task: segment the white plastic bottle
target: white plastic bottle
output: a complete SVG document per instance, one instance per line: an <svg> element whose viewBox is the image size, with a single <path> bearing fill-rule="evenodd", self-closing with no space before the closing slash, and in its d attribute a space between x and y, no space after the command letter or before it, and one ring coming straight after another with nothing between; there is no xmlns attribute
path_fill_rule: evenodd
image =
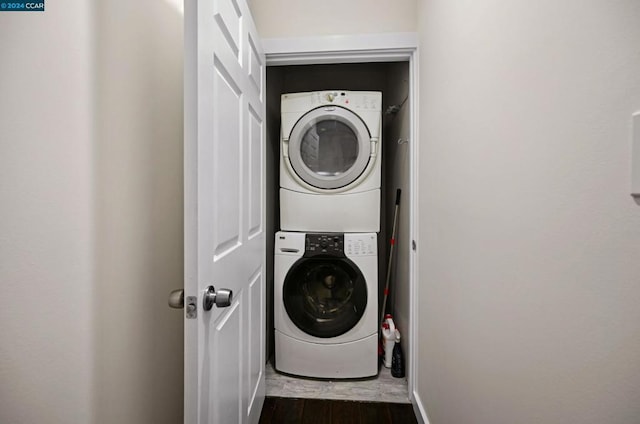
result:
<svg viewBox="0 0 640 424"><path fill-rule="evenodd" d="M393 348L395 344L396 340L396 329L391 314L386 314L384 322L382 326L382 333L384 341L384 366L387 368L391 368L392 362L392 356Z"/></svg>

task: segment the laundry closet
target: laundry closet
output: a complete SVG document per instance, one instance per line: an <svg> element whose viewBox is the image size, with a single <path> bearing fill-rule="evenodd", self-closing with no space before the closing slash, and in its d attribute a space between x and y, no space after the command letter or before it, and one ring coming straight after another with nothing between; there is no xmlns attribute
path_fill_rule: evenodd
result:
<svg viewBox="0 0 640 424"><path fill-rule="evenodd" d="M392 314L402 336L401 344L404 352L404 363L408 364L408 348L410 305L409 252L411 244L409 228L410 157L409 138L411 132L410 93L410 70L408 61L392 62L268 66L266 74L266 212L267 254L266 356L269 360L267 375L267 396L277 396L283 393L270 392L270 385L287 385L304 389L310 397L323 398L340 388L326 386L340 384L339 380L333 381L306 380L304 372L298 373L302 377L274 372L273 367L276 350L274 327L274 281L275 234L281 230L280 166L281 152L281 95L287 93L328 92L332 102L334 96L349 96L349 92L382 92L381 109L381 148L376 153L381 160L380 201L378 235L367 233L369 240L355 239L346 233L335 238L335 245L345 249L355 242L359 249L363 242L376 244L368 250L377 253L377 283L369 286L377 288L377 308L372 308L373 313L369 320L375 319L376 324L372 331L377 332L387 278L390 286L385 311ZM379 376L362 379L372 382L364 391L398 392L397 387L403 385L406 391L406 377L395 379L389 375L389 369L381 366ZM371 393L365 398L354 392L352 398L358 400L409 401L400 394L398 399L380 397ZM394 215L398 221L390 269L389 265ZM328 352L341 362L340 347ZM403 193L396 209L398 189ZM304 250L304 235L292 235L302 237L301 242ZM341 398L348 399L352 396L347 393ZM318 388L316 395L308 392ZM274 383L274 378L284 381ZM317 377L311 371L308 376ZM337 202L341 196L335 195ZM318 238L317 243L325 243Z"/></svg>

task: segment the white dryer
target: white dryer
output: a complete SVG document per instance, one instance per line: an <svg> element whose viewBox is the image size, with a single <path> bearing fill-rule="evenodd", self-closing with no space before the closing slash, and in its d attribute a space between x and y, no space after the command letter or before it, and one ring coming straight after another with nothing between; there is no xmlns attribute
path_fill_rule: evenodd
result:
<svg viewBox="0 0 640 424"><path fill-rule="evenodd" d="M286 94L281 97L280 207L281 229L288 231L350 232L378 232L380 228L380 218L382 93L378 92L332 90L326 91Z"/></svg>
<svg viewBox="0 0 640 424"><path fill-rule="evenodd" d="M378 304L377 253L377 233L343 234L335 233L313 234L307 233L277 232L275 242L274 286L275 367L278 371L301 376L324 378L356 378L374 376L378 371L378 336L377 313Z"/></svg>

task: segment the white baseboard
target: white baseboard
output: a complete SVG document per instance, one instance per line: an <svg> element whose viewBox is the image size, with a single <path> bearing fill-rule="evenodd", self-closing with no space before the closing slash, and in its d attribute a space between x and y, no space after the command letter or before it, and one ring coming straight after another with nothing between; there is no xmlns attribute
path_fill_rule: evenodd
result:
<svg viewBox="0 0 640 424"><path fill-rule="evenodd" d="M417 419L420 424L430 424L428 418L425 407L418 393L414 389L411 395L413 408Z"/></svg>

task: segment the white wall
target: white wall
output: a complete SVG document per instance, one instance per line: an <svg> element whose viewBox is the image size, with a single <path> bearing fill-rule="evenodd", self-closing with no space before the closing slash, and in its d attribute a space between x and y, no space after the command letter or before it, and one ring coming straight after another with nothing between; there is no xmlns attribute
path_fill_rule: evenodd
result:
<svg viewBox="0 0 640 424"><path fill-rule="evenodd" d="M91 71L91 6L86 1L47 2L46 12L0 12L0 284L3 302L0 311L0 420L3 424L24 423L91 423L94 341L92 303L93 292L92 265L94 231L92 214L93 170Z"/></svg>
<svg viewBox="0 0 640 424"><path fill-rule="evenodd" d="M394 256L391 262L390 293L386 311L393 314L395 324L401 333L401 342L404 354L408 361L410 328L410 249L411 244L410 223L410 167L409 146L411 129L409 91L410 87L409 62L388 63L387 87L384 93L384 111L390 105L400 106L397 113L383 115L384 140L383 149L385 192L382 199L382 205L386 231L382 232L384 250L380 253L381 277L384 286L388 270L389 250L389 242L392 235L393 222L397 189L401 189L401 196L398 211L397 227L395 239ZM397 143L402 139L403 143Z"/></svg>
<svg viewBox="0 0 640 424"><path fill-rule="evenodd" d="M637 0L500 1L492 0L452 2L445 0L420 1L419 24L421 31L420 155L419 312L420 332L418 394L427 407L432 424L461 423L638 423L640 410L640 207L630 198L630 115L640 109L640 4Z"/></svg>
<svg viewBox="0 0 640 424"><path fill-rule="evenodd" d="M176 423L182 421L183 395L183 311L169 309L167 299L170 290L183 287L183 88L183 16L173 1L141 0L127 3L100 2L96 11L96 54L97 142L95 167L96 181L96 333L100 335L95 344L96 366L96 423Z"/></svg>
<svg viewBox="0 0 640 424"><path fill-rule="evenodd" d="M399 33L416 31L416 0L399 0L395 1L377 0L351 0L347 1L335 0L316 1L310 0L251 0L250 6L257 28L262 38L318 36L327 35L394 32Z"/></svg>
<svg viewBox="0 0 640 424"><path fill-rule="evenodd" d="M166 300L170 289L182 287L182 15L174 1L144 1L121 4L100 1L95 7L78 0L48 3L45 12L0 13L0 280L4 299L0 314L0 423L173 423L182 421L182 311L169 310Z"/></svg>

